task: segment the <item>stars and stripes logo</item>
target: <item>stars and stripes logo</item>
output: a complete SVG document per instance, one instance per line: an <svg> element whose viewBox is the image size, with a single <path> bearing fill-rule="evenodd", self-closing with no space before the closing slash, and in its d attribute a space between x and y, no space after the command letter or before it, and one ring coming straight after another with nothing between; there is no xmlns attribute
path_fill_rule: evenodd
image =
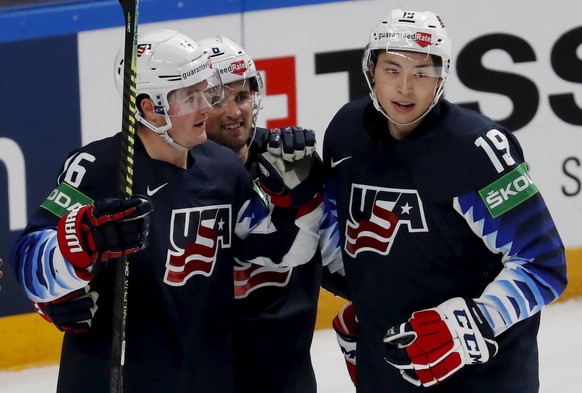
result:
<svg viewBox="0 0 582 393"><path fill-rule="evenodd" d="M216 261L217 252L219 248L229 248L231 244L231 209L230 204L200 208L174 210L172 214L170 241L172 249L168 250L164 282L173 286L180 286L185 284L189 278L195 275L202 275L207 277L212 274Z"/></svg>
<svg viewBox="0 0 582 393"><path fill-rule="evenodd" d="M136 53L137 57L141 57L146 51L150 51L151 49L151 44L138 44Z"/></svg>
<svg viewBox="0 0 582 393"><path fill-rule="evenodd" d="M424 232L428 231L421 199L416 190L404 189L383 188L354 184L351 191L350 202L350 215L346 226L345 249L350 256L354 257L359 253L365 251L374 252L387 256L399 230L403 225L411 232Z"/></svg>
<svg viewBox="0 0 582 393"><path fill-rule="evenodd" d="M234 274L235 288L235 298L239 299L247 297L250 293L259 288L264 287L283 287L287 285L290 280L292 272L292 267L267 267L249 263L241 263L240 266L235 266Z"/></svg>

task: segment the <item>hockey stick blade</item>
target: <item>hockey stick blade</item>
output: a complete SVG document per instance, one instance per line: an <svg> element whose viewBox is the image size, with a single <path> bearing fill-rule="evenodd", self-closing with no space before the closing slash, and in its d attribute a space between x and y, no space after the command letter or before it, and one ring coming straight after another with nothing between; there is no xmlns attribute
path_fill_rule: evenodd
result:
<svg viewBox="0 0 582 393"><path fill-rule="evenodd" d="M136 80L137 68L136 63L137 51L139 0L119 0L124 14L125 28L124 59L122 127L121 131L122 139L121 146L119 180L119 188L120 198L127 199L132 196L133 176L134 144L136 133ZM129 265L127 257L122 257L115 265L115 277L113 314L110 393L123 393L123 368L125 361L125 341L126 329Z"/></svg>

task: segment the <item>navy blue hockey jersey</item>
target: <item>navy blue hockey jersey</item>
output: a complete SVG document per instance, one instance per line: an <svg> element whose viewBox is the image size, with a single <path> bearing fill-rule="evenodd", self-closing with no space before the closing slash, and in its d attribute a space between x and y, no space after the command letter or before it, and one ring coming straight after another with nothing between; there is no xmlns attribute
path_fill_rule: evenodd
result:
<svg viewBox="0 0 582 393"><path fill-rule="evenodd" d="M388 329L407 320L414 311L434 307L453 297L469 297L474 299L494 331L500 352L483 365L466 366L446 381L427 390L434 392L491 393L538 392L538 357L536 339L541 308L556 299L565 289L566 280L564 249L557 230L539 191L528 173L520 146L513 135L486 117L443 100L430 112L415 131L398 141L390 136L386 118L374 109L369 97L346 104L336 115L326 131L323 149L325 167L327 171L321 238L324 259L343 259L350 293L360 323L357 347L357 392L426 392L427 388L414 386L402 378L399 371L384 360L383 336Z"/></svg>
<svg viewBox="0 0 582 393"><path fill-rule="evenodd" d="M233 318L233 259L266 264L285 261L285 252L269 236L276 236L276 229L270 226L269 211L258 193L252 191L250 178L239 158L231 150L209 141L190 150L188 169L182 169L166 162L150 159L138 137L135 145L134 194L148 195L154 205L147 248L129 257L130 264L124 387L127 392L226 392L233 392L232 336ZM104 197L116 197L120 139L119 135L92 143L73 153L65 163L56 188L45 201L15 245L11 259L21 284L31 299L39 301L52 300L86 284L63 258L56 244L56 227L59 217L78 204L87 204ZM105 269L90 281L90 286L100 294L99 310L94 317L91 332L84 334L65 334L62 352L58 385L58 392L105 392L109 389L113 269ZM315 246L303 245L307 253L313 253Z"/></svg>

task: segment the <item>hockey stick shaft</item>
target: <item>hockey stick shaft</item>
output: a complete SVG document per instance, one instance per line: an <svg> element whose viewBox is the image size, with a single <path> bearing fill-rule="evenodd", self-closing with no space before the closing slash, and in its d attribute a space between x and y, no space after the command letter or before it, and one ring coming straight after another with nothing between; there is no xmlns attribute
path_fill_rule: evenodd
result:
<svg viewBox="0 0 582 393"><path fill-rule="evenodd" d="M120 160L119 185L120 198L127 199L132 196L133 177L134 143L136 135L136 79L137 69L136 65L137 51L139 0L119 0L124 14L125 26L123 92L122 102L123 106L122 115L122 127L121 132L122 136ZM126 317L127 319L129 264L127 257L122 257L115 265L115 275L112 342L110 389L110 393L123 393L123 368L125 361Z"/></svg>

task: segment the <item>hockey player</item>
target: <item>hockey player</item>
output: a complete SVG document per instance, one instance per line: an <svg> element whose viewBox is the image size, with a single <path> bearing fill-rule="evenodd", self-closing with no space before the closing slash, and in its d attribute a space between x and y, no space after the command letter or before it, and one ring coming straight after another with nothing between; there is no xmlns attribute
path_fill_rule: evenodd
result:
<svg viewBox="0 0 582 393"><path fill-rule="evenodd" d="M310 354L310 350L315 324L321 275L321 260L317 253L311 260L297 261L297 267L262 267L246 263L239 264L235 269L235 288L237 319L234 330L235 366L235 391L241 393L257 393L316 392L316 382ZM261 77L252 59L237 43L226 37L219 36L199 41L202 46L208 48L213 66L220 72L225 88L225 100L214 108L208 117L207 130L209 138L238 152L252 177L258 178L258 165L266 164L262 154L269 137L270 130L256 127L255 121L260 108L263 89ZM315 133L295 126L273 131L290 141L300 142L299 146L290 145L291 149L315 149ZM273 218L275 227L289 232L286 236L280 236L279 242L285 247L283 239L295 239L292 215L302 214L300 209L289 207L283 210L277 210Z"/></svg>
<svg viewBox="0 0 582 393"><path fill-rule="evenodd" d="M64 164L55 189L43 203L13 247L10 260L21 284L30 300L45 303L81 291L89 284L99 295L99 308L85 334L65 334L59 371L58 392L103 392L109 389L113 292L114 278L110 267L119 255L129 255L130 267L124 381L124 389L129 392L232 392L233 259L270 264L277 262L287 263L286 252L313 254L317 243L305 246L305 236L299 249L294 243L288 251L276 246L270 236L277 236L276 228L269 227L270 216L262 195L255 190L239 158L231 150L207 140L205 128L210 107L222 99L218 75L202 48L189 38L175 31L163 29L140 37L137 67L138 129L135 144L133 197L127 201L116 199L120 134L90 144L72 153ZM316 208L301 217L298 228L305 230L313 220L319 221ZM115 62L119 71L122 57Z"/></svg>
<svg viewBox="0 0 582 393"><path fill-rule="evenodd" d="M359 324L338 330L354 334L346 336L349 345L357 332L357 392L411 392L531 393L539 391L537 336L541 309L562 295L567 282L564 247L545 202L527 170L522 149L512 133L485 116L446 101L442 96L451 61L451 43L442 20L432 12L403 11L397 8L373 29L361 63L370 89L370 97L348 103L334 116L325 133L323 150L326 181L324 192L325 209L321 231L323 246L340 249L355 314L348 319Z"/></svg>

